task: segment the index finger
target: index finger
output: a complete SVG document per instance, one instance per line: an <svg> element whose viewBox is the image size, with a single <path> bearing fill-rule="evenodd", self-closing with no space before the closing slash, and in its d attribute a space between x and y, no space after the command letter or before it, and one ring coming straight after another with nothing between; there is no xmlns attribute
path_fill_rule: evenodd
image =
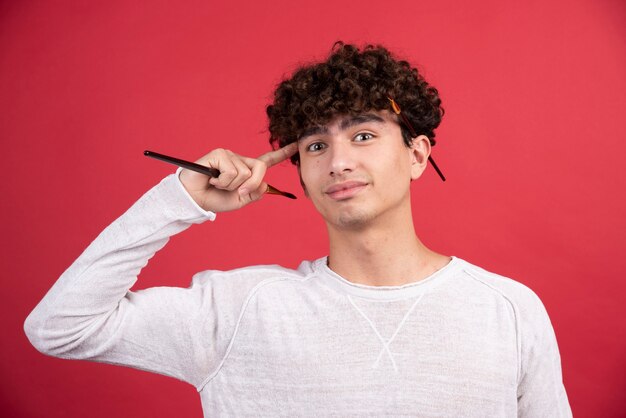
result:
<svg viewBox="0 0 626 418"><path fill-rule="evenodd" d="M258 157L258 160L260 160L267 164L268 168L269 167L273 166L289 158L295 154L298 150L298 142L293 142L283 147L273 151L264 154Z"/></svg>

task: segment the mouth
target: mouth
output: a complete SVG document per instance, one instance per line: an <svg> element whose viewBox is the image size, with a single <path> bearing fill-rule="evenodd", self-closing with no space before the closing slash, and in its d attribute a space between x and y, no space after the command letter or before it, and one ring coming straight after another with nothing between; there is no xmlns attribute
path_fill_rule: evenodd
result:
<svg viewBox="0 0 626 418"><path fill-rule="evenodd" d="M329 196L332 200L343 200L348 199L354 196L366 188L368 184L366 182L356 181L348 181L332 185L325 190L325 194Z"/></svg>

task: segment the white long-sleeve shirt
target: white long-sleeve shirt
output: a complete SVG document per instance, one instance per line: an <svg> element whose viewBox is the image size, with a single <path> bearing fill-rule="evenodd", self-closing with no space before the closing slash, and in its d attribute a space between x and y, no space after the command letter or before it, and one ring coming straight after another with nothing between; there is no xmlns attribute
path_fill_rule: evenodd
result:
<svg viewBox="0 0 626 418"><path fill-rule="evenodd" d="M129 292L147 261L168 242L169 237L216 216L200 208L187 193L175 173L162 180L100 234L58 280L25 321L25 331L32 344L44 354L71 359L84 359L127 366L171 376L191 384L199 391L205 416L406 416L435 417L570 417L571 413L563 383L558 348L550 320L539 298L522 284L484 270L457 257L429 278L403 286L368 286L351 283L327 268L326 258L303 262L296 271L276 266L255 266L229 271L205 271L194 274L190 288L159 287Z"/></svg>

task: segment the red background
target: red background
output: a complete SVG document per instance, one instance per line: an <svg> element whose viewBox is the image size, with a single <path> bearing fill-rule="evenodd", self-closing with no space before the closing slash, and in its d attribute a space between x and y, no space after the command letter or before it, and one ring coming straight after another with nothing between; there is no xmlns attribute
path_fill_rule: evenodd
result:
<svg viewBox="0 0 626 418"><path fill-rule="evenodd" d="M442 184L431 167L412 190L417 233L434 250L457 256L527 284L539 294L549 311L561 349L565 385L576 417L624 417L625 362L624 307L625 180L626 4L621 1L392 1L334 1L300 2L282 0L270 2L181 2L155 1L61 2L0 2L0 133L2 140L2 285L5 293L1 307L0 411L10 417L202 416L199 398L193 387L169 378L126 368L56 359L39 354L25 339L22 321L60 275L104 227L125 211L137 198L176 168L142 156L144 148L193 160L218 146L254 156L269 150L264 109L276 84L299 64L324 57L335 40L382 43L414 63L440 91L446 111L433 156L450 181ZM210 268L226 269L257 263L279 263L294 268L301 259L322 257L327 251L324 224L301 192L294 168L286 162L270 171L268 181L301 197L295 202L273 196L238 212L219 215L217 222L195 226L172 239L141 274L137 289L159 285L188 286L194 272Z"/></svg>

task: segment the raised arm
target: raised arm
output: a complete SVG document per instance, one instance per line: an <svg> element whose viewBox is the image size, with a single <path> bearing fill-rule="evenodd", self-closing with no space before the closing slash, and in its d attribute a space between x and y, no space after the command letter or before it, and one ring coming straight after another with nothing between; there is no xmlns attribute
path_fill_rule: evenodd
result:
<svg viewBox="0 0 626 418"><path fill-rule="evenodd" d="M213 220L217 211L232 210L259 199L266 187L263 178L266 169L288 153L279 149L253 160L245 157L234 158L232 153L217 151L208 154L197 162L203 164L209 156L224 174L216 179L179 169L176 174L169 175L145 194L100 234L61 276L26 319L24 329L31 343L42 353L63 358L82 359L125 365L174 377L197 386L222 357L232 324L219 318L219 310L237 311L239 300L225 300L220 293L222 285L214 286L212 275L205 271L195 275L190 288L159 287L133 292L128 290L134 285L141 270L155 253L165 246L170 237L188 228L193 224ZM252 287L255 283L244 283L243 294L246 286ZM249 188L247 193L241 192L242 186ZM215 300L221 301L218 309ZM231 311L225 318L232 318Z"/></svg>

